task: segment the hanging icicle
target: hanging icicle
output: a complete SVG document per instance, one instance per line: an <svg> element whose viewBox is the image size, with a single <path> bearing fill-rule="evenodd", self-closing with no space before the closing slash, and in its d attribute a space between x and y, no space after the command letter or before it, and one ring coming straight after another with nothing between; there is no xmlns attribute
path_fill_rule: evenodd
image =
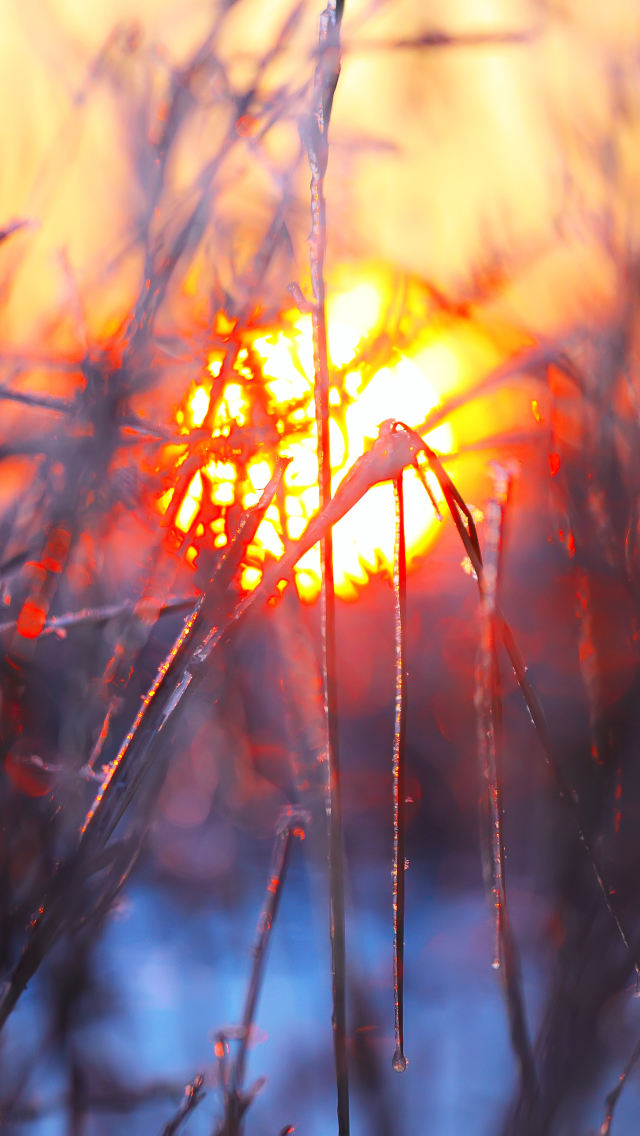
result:
<svg viewBox="0 0 640 1136"><path fill-rule="evenodd" d="M405 632L406 628L406 559L404 513L403 474L394 480L395 516L394 578L395 678L395 721L393 751L393 902L394 930L393 953L395 1028L395 1050L392 1063L395 1072L405 1072L408 1063L404 1053L404 940L405 906L405 796L406 700Z"/></svg>
<svg viewBox="0 0 640 1136"><path fill-rule="evenodd" d="M317 430L319 497L322 510L331 502L331 469L329 423L329 383L324 266L327 238L324 180L328 159L328 131L333 99L340 72L340 32L344 0L329 0L319 22L318 61L314 78L312 112L301 130L311 172L311 209L310 264L313 299L311 307L313 331L315 413ZM330 926L332 965L333 1030L339 1136L349 1136L350 1123L346 1031L346 964L342 814L337 721L335 622L335 600L332 531L328 528L321 540L321 582L320 605L322 669L327 740L328 780L327 807L329 826Z"/></svg>
<svg viewBox="0 0 640 1136"><path fill-rule="evenodd" d="M481 634L477 671L476 702L480 767L482 782L481 814L485 880L494 910L495 928L493 966L501 971L513 1047L520 1067L523 1095L530 1111L534 1108L537 1096L537 1076L527 1024L517 948L511 930L507 906L503 826L501 733L502 729L502 701L497 649L498 606L497 600L506 506L515 469L513 465L492 463L494 493L486 508L486 535L483 571L478 580L480 588Z"/></svg>

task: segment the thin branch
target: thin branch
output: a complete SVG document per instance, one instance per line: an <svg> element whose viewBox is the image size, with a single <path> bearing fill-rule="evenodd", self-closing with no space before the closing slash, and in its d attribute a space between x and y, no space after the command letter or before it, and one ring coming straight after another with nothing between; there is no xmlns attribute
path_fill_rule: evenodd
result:
<svg viewBox="0 0 640 1136"><path fill-rule="evenodd" d="M77 909L80 901L77 895L81 884L93 870L95 859L103 853L111 836L156 762L178 708L182 709L185 692L197 685L195 679L202 677L206 656L199 652L217 630L227 588L236 572L247 545L253 538L276 491L288 462L282 458L258 502L243 514L235 533L217 565L207 589L201 596L167 658L162 665L118 754L107 773L84 823L76 850L58 870L51 883L48 895L30 926L25 949L0 992L0 1029L6 1021L32 976Z"/></svg>
<svg viewBox="0 0 640 1136"><path fill-rule="evenodd" d="M505 511L513 472L511 468L494 464L494 494L487 507L484 571L480 583L481 636L477 673L476 700L480 765L484 786L482 815L489 829L483 842L490 849L485 876L495 910L496 938L493 966L501 970L513 1047L519 1064L523 1093L529 1108L533 1107L538 1092L536 1070L529 1036L516 947L509 920L507 901L503 828L501 731L502 705L496 639L497 598Z"/></svg>
<svg viewBox="0 0 640 1136"><path fill-rule="evenodd" d="M449 33L435 29L413 37L389 41L365 40L361 39L345 44L345 51L351 52L409 50L419 50L435 48L474 47L486 47L516 45L527 45L540 35L541 28L535 27L529 29L486 32Z"/></svg>
<svg viewBox="0 0 640 1136"><path fill-rule="evenodd" d="M326 209L324 181L328 160L328 131L334 95L340 72L340 33L344 0L329 0L319 23L318 63L315 71L312 112L302 132L311 171L311 209L310 268L314 303L312 313L319 488L320 508L325 509L331 501L331 473L329 419L329 384L324 266L327 238ZM344 863L340 768L338 747L335 627L335 603L332 531L327 527L321 541L321 585L320 608L322 668L327 736L330 904L330 932L332 959L333 1030L339 1136L349 1136L349 1099L346 1036L346 958L344 892Z"/></svg>
<svg viewBox="0 0 640 1136"><path fill-rule="evenodd" d="M34 408L45 409L63 413L68 413L72 411L74 404L70 400L57 398L51 396L30 394L26 392L17 391L5 386L0 386L0 400L11 401L21 403Z"/></svg>
<svg viewBox="0 0 640 1136"><path fill-rule="evenodd" d="M600 1131L600 1136L609 1136L615 1109L619 1098L631 1073L632 1073L640 1060L640 1039L636 1044L616 1085L612 1091L607 1095L605 1103L605 1116Z"/></svg>
<svg viewBox="0 0 640 1136"><path fill-rule="evenodd" d="M248 1108L264 1082L261 1077L247 1092L244 1088L247 1053L263 979L269 940L278 911L287 872L294 837L304 838L306 825L310 822L309 813L296 807L288 807L283 811L276 828L276 838L267 887L266 899L258 924L257 940L253 952L253 966L245 1003L241 1026L238 1030L218 1032L216 1048L220 1065L220 1081L223 1087L224 1101L224 1117L216 1131L216 1136L240 1136L242 1120ZM235 1037L239 1042L238 1051L230 1069L228 1067L226 1041Z"/></svg>
<svg viewBox="0 0 640 1136"><path fill-rule="evenodd" d="M182 1085L169 1082L156 1082L138 1089L116 1086L101 1092L89 1092L85 1098L84 1105L86 1113L117 1114L126 1114L153 1101L164 1098L176 1099L183 1093ZM20 1105L10 1104L8 1107L0 1102L0 1120L3 1125L24 1124L39 1121L59 1111L66 1111L69 1107L70 1101L68 1095L43 1102L39 1100Z"/></svg>
<svg viewBox="0 0 640 1136"><path fill-rule="evenodd" d="M629 941L616 911L611 901L611 890L605 882L604 875L595 851L583 827L575 795L565 777L541 702L527 675L527 669L512 631L500 608L496 604L496 618L503 641L531 719L541 744L544 757L554 776L559 795L564 798L572 814L579 836L593 869L608 911L616 926L621 940L627 951L631 950ZM406 427L409 434L413 435L413 443L416 454L422 448L445 496L448 507L473 568L480 588L483 580L483 564L472 515L460 496L437 456L415 432ZM638 973L638 962L634 957L633 961ZM419 465L416 471L423 477ZM466 518L466 523L462 520L461 513Z"/></svg>
<svg viewBox="0 0 640 1136"><path fill-rule="evenodd" d="M208 638L205 649L207 656L228 632L231 626L243 618L250 610L278 594L278 583L289 579L298 560L323 537L326 530L337 523L373 485L397 478L402 469L412 465L422 480L426 481L417 457L423 453L439 483L451 515L480 584L483 573L482 558L472 514L436 454L415 431L401 423L390 420L382 424L379 435L370 451L358 458L343 480L329 504L312 518L299 540L289 545L280 560L265 572L261 584L236 607L227 620ZM571 812L579 835L595 874L606 905L626 949L630 950L629 941L611 901L611 895L594 849L584 830L575 797L563 771L542 705L527 676L527 669L512 631L498 604L496 618L504 644L542 748L544 756L554 776L559 793L565 800Z"/></svg>
<svg viewBox="0 0 640 1136"><path fill-rule="evenodd" d="M204 1078L202 1074L197 1074L193 1080L185 1087L183 1100L175 1114L162 1130L161 1136L175 1136L190 1114L206 1095L202 1088Z"/></svg>
<svg viewBox="0 0 640 1136"><path fill-rule="evenodd" d="M87 623L98 623L105 622L118 616L133 613L138 605L138 601L125 601L101 607L83 609L77 612L72 612L46 620L40 633L39 637L57 633L66 632L67 628ZM166 615L184 609L194 607L198 597L177 597L167 601L158 611L159 616ZM0 623L0 633L16 629L17 620Z"/></svg>

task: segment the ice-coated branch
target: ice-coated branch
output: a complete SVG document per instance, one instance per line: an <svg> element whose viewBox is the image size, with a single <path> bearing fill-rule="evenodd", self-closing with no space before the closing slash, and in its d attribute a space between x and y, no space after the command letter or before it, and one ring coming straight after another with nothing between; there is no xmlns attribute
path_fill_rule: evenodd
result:
<svg viewBox="0 0 640 1136"><path fill-rule="evenodd" d="M313 297L312 310L315 413L317 430L318 474L320 509L324 510L331 502L331 479L328 354L327 349L326 296L324 269L327 240L326 206L324 180L329 156L328 133L334 95L340 72L340 34L344 0L329 0L319 20L318 59L314 77L312 110L301 130L311 170L311 207L310 266ZM329 526L322 535L320 544L321 576L320 610L322 671L327 739L328 777L327 795L329 832L330 932L332 966L333 1030L339 1136L348 1136L350 1127L347 1049L346 1042L346 962L342 812L337 707L335 623L335 600L332 532Z"/></svg>
<svg viewBox="0 0 640 1136"><path fill-rule="evenodd" d="M65 629L87 623L102 623L121 615L132 614L135 610L138 604L132 601L124 601L119 603L93 608L86 608L79 611L66 613L46 620L40 633L40 637L52 634L67 634ZM159 616L195 606L197 597L177 597L169 600L157 611ZM16 619L0 623L0 633L15 630L17 623Z"/></svg>
<svg viewBox="0 0 640 1136"><path fill-rule="evenodd" d="M537 1094L537 1075L528 1031L517 950L510 923L507 904L503 826L502 775L502 699L496 638L498 585L500 574L505 513L514 467L495 463L493 467L494 493L487 506L484 569L480 581L481 633L477 668L476 697L478 744L482 785L481 810L485 881L495 912L495 944L493 965L501 971L513 1048L519 1065L523 1094L529 1109L533 1107Z"/></svg>
<svg viewBox="0 0 640 1136"><path fill-rule="evenodd" d="M114 845L107 845L117 826L153 769L187 691L194 688L202 675L205 657L199 651L215 629L226 606L226 593L241 560L275 494L287 464L285 459L278 461L274 474L257 503L244 513L214 572L207 588L199 599L145 697L141 708L102 784L84 822L76 850L57 870L40 910L30 927L23 953L4 984L0 996L0 1029L4 1024L26 986L53 944L69 922L69 911L77 913L80 891L87 878L98 870L96 866ZM116 880L116 887L121 887L128 870L127 864ZM160 788L156 769L155 788ZM128 862L133 863L133 853Z"/></svg>
<svg viewBox="0 0 640 1136"><path fill-rule="evenodd" d="M279 561L266 570L261 584L238 605L224 624L207 640L207 654L228 633L229 627L256 606L278 594L278 583L289 579L298 560L321 539L328 527L335 526L374 484L396 480L403 468L414 467L426 486L427 482L417 458L424 455L440 486L452 518L481 587L483 576L483 562L472 514L438 457L417 432L394 420L389 420L381 425L378 437L369 451L358 458L341 483L329 504L314 516L299 540L289 545ZM498 604L496 604L496 623L547 762L553 774L558 789L572 815L579 837L591 864L608 910L626 949L630 949L628 939L616 911L597 855L584 829L576 800L563 771L541 702L528 677L525 663L512 630Z"/></svg>
<svg viewBox="0 0 640 1136"><path fill-rule="evenodd" d="M305 828L310 821L309 813L297 807L289 806L284 809L276 826L276 835L264 906L258 923L257 938L253 951L253 965L240 1028L222 1031L217 1034L216 1046L224 1104L224 1115L216 1130L216 1136L240 1136L243 1117L264 1082L264 1078L260 1078L248 1090L244 1089L247 1052L251 1037L255 1015L264 975L268 944L278 910L285 882L292 845L295 838L305 839ZM230 1067L227 1057L227 1039L239 1041L238 1051Z"/></svg>

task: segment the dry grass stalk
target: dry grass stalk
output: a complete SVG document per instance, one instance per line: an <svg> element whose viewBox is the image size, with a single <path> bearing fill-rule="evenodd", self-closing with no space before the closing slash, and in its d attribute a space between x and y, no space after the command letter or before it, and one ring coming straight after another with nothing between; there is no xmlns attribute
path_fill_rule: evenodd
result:
<svg viewBox="0 0 640 1136"><path fill-rule="evenodd" d="M315 383L314 387L317 434L318 476L320 509L324 510L331 502L331 465L329 419L329 379L324 268L327 238L326 204L324 192L324 181L329 155L328 135L333 99L340 72L340 33L344 0L330 0L320 18L317 65L314 78L312 111L302 131L311 170L311 216L310 259L313 296L312 313ZM334 574L332 532L328 527L321 540L321 588L320 603L322 667L327 738L330 903L330 933L332 960L333 1029L339 1136L348 1136L350 1130L346 1014L346 960L343 833L337 707Z"/></svg>
<svg viewBox="0 0 640 1136"><path fill-rule="evenodd" d="M248 1046L250 1042L256 1010L264 976L268 944L278 910L285 882L293 842L295 838L304 839L306 825L310 822L306 811L290 806L283 813L277 825L276 836L264 907L258 925L257 940L253 950L253 966L245 1003L241 1024L237 1029L217 1031L215 1048L224 1103L224 1115L216 1129L216 1136L241 1136L245 1114L264 1083L264 1078L260 1078L246 1091L244 1085ZM229 1040L238 1041L238 1050L232 1063L227 1058Z"/></svg>
<svg viewBox="0 0 640 1136"><path fill-rule="evenodd" d="M217 565L209 586L201 596L169 655L161 667L115 760L107 770L101 787L83 825L76 850L59 869L51 882L41 910L31 926L23 953L3 987L0 1003L0 1028L4 1025L25 987L62 931L89 914L82 909L84 885L106 866L111 874L104 890L94 902L97 911L109 906L125 879L138 853L145 830L145 821L127 840L108 845L115 830L145 782L152 780L152 795L160 789L162 768L154 768L165 745L166 738L188 689L193 690L204 673L209 652L208 644L226 607L226 591L237 569L247 544L251 540L275 493L286 464L281 462L257 504L243 514L235 534Z"/></svg>
<svg viewBox="0 0 640 1136"><path fill-rule="evenodd" d="M476 702L480 767L482 782L481 811L482 823L481 842L484 853L484 876L495 914L495 944L493 966L501 971L513 1046L519 1065L523 1093L530 1111L534 1106L537 1094L537 1075L527 1026L517 950L509 919L505 873L505 855L503 829L502 750L502 700L496 637L497 625L497 599L500 574L504 519L514 469L495 463L493 467L494 492L486 511L486 536L480 590L481 633L477 672Z"/></svg>

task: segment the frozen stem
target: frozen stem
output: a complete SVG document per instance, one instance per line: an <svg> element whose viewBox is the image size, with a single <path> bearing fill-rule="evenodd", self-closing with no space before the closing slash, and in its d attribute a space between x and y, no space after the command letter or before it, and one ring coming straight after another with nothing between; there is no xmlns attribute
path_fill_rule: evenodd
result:
<svg viewBox="0 0 640 1136"><path fill-rule="evenodd" d="M216 1036L215 1052L218 1059L220 1083L224 1100L224 1117L216 1131L216 1136L240 1136L244 1115L265 1081L261 1077L246 1091L243 1086L246 1068L247 1052L253 1028L255 1014L263 980L269 939L277 914L286 876L292 846L294 838L304 838L305 828L310 818L304 810L291 806L284 809L277 826L275 843L267 887L265 903L258 923L257 938L253 951L253 965L241 1025L238 1029L221 1031ZM237 1055L229 1066L227 1039L235 1038L239 1043Z"/></svg>
<svg viewBox="0 0 640 1136"><path fill-rule="evenodd" d="M481 813L485 829L482 842L485 849L485 877L495 912L495 944L493 965L501 970L513 1047L519 1064L523 1093L530 1108L537 1097L537 1076L527 1026L517 952L510 925L507 904L503 825L501 729L502 705L498 658L496 643L497 601L505 512L514 468L495 464L493 468L494 493L487 507L484 571L479 578L480 591L481 634L477 673L476 701L480 766L483 788Z"/></svg>
<svg viewBox="0 0 640 1136"><path fill-rule="evenodd" d="M636 1044L616 1085L612 1091L607 1095L605 1103L605 1116L600 1131L600 1136L609 1136L615 1109L619 1098L631 1073L632 1073L640 1060L640 1039Z"/></svg>
<svg viewBox="0 0 640 1136"><path fill-rule="evenodd" d="M161 1136L175 1136L189 1115L206 1095L202 1088L204 1079L202 1074L197 1074L193 1080L185 1088L183 1100L175 1114L162 1130Z"/></svg>
<svg viewBox="0 0 640 1136"><path fill-rule="evenodd" d="M403 473L394 481L395 519L394 576L395 688L395 714L392 770L393 774L393 917L394 931L393 954L395 1031L395 1049L391 1064L396 1072L404 1072L408 1064L404 1052L404 936L405 914L405 797L406 721L407 715L405 645L406 621L406 556L404 514Z"/></svg>
<svg viewBox="0 0 640 1136"><path fill-rule="evenodd" d="M244 513L209 582L159 671L113 763L106 768L106 774L82 828L76 849L56 871L37 915L31 924L23 952L0 991L0 1025L1 1029L36 970L62 932L82 916L87 919L92 912L81 912L83 890L105 858L115 854L113 888L121 887L136 857L144 832L144 827L136 834L133 848L122 868L118 867L118 843L109 843L115 830L145 782L152 782L152 794L160 789L159 757L178 712L183 709L185 693L193 691L205 671L209 652L206 645L226 621L221 617L228 603L226 593L243 556L276 492L287 462L280 460L259 501ZM100 900L98 907L108 906L108 895ZM155 768L155 780L150 775Z"/></svg>
<svg viewBox="0 0 640 1136"><path fill-rule="evenodd" d="M319 21L318 61L314 77L312 110L302 130L311 172L311 209L310 264L313 299L312 313L319 494L321 511L331 502L331 474L329 420L329 382L324 267L327 239L326 208L324 181L328 159L328 131L334 95L340 72L340 32L344 0L330 0ZM333 1028L339 1136L349 1136L349 1100L346 1037L346 966L344 888L344 863L340 774L337 721L335 622L335 601L332 532L328 527L321 539L321 588L320 605L322 669L327 737L330 901L330 933L332 957Z"/></svg>

